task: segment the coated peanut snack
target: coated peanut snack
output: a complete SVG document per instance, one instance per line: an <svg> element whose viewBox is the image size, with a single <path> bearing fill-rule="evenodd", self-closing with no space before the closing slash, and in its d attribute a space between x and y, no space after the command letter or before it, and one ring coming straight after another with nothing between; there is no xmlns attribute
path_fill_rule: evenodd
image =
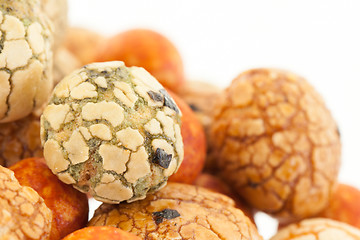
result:
<svg viewBox="0 0 360 240"><path fill-rule="evenodd" d="M51 210L45 205L44 200L40 197L36 191L29 187L22 187L14 176L14 173L10 170L1 166L0 167L0 204L1 208L0 215L0 239L48 239L50 231L52 218Z"/></svg>
<svg viewBox="0 0 360 240"><path fill-rule="evenodd" d="M274 236L269 240L333 240L360 240L360 229L356 228L345 223L323 218L315 218L313 219L304 220L296 224L292 224L282 229Z"/></svg>
<svg viewBox="0 0 360 240"><path fill-rule="evenodd" d="M335 122L320 96L306 80L289 72L271 69L255 69L240 74L225 91L216 107L214 118L210 132L210 150L217 159L219 170L222 176L249 204L278 218L282 223L286 223L317 214L327 205L335 184L339 167L341 147L339 133Z"/></svg>
<svg viewBox="0 0 360 240"><path fill-rule="evenodd" d="M50 94L53 85L52 78L52 54L51 50L52 44L52 29L47 18L41 10L39 1L31 0L27 1L23 0L12 0L12 1L0 0L0 33L2 41L0 43L0 90L0 122L10 122L25 117L33 111L40 108L47 100Z"/></svg>
<svg viewBox="0 0 360 240"><path fill-rule="evenodd" d="M14 173L16 178L21 185L30 187L36 191L44 201L46 205L52 212L52 225L50 233L50 240L62 239L64 237L68 234L78 229L85 227L88 221L88 215L89 209L87 196L73 188L73 187L62 182L53 174L47 166L43 158L28 158L22 160L10 167L10 168Z"/></svg>
<svg viewBox="0 0 360 240"><path fill-rule="evenodd" d="M37 157L42 157L43 154L40 137L40 117L34 114L30 114L24 118L13 122L5 123L0 123L0 165L7 167L11 166L16 163L22 159L27 158L32 156Z"/></svg>
<svg viewBox="0 0 360 240"><path fill-rule="evenodd" d="M95 216L89 221L89 226L114 226L134 234L144 239L152 240L155 239L202 239L213 240L246 239L251 240L262 239L252 222L244 215L242 211L234 207L234 201L224 195L209 191L203 188L177 183L169 183L166 187L142 200L131 203L122 203L118 205L102 204L95 212Z"/></svg>
<svg viewBox="0 0 360 240"><path fill-rule="evenodd" d="M74 185L80 191L91 194L95 199L109 203L118 203L125 200L130 201L145 198L146 194L157 190L165 185L169 176L176 172L184 158L183 144L180 129L180 122L181 112L163 87L146 71L142 68L134 67L127 68L123 62L106 62L89 64L67 76L55 88L49 103L44 110L41 120L41 137L44 148L44 156L49 167L63 182Z"/></svg>

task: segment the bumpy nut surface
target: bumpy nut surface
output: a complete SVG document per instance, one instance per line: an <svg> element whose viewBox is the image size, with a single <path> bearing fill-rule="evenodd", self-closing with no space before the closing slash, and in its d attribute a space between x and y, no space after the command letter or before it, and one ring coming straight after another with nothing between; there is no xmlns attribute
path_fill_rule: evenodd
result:
<svg viewBox="0 0 360 240"><path fill-rule="evenodd" d="M68 4L67 0L41 0L41 4L43 12L47 15L50 20L52 21L54 29L54 48L57 49L60 45L61 47L62 42L64 39L68 25Z"/></svg>
<svg viewBox="0 0 360 240"><path fill-rule="evenodd" d="M114 226L135 234L143 239L190 239L205 240L250 239L254 240L263 238L258 233L255 227L241 210L234 208L234 202L229 198L224 195L209 191L203 188L177 183L168 183L168 185L153 195L149 195L146 199L129 204L123 204L115 205L103 204L95 212L94 216L89 223L90 226Z"/></svg>
<svg viewBox="0 0 360 240"><path fill-rule="evenodd" d="M221 174L251 205L276 217L282 222L287 222L313 215L321 211L328 203L337 175L339 166L341 146L337 126L320 96L303 78L284 71L268 69L254 69L246 72L238 76L222 96L217 106L210 134L212 157L217 158Z"/></svg>
<svg viewBox="0 0 360 240"><path fill-rule="evenodd" d="M88 214L89 210L88 203L88 199L86 195L78 191L71 186L63 183L53 174L47 166L43 158L27 158L10 167L10 168L14 173L16 178L22 186L27 186L33 189L43 198L46 205L52 212L53 219L50 234L50 240L54 240L61 239L70 233L85 226L88 221Z"/></svg>
<svg viewBox="0 0 360 240"><path fill-rule="evenodd" d="M87 65L69 75L60 82L55 89L48 105L45 109L41 118L41 137L44 148L44 156L49 167L63 182L73 185L82 192L88 192L98 200L110 203L118 203L125 200L131 201L144 198L148 192L156 191L165 184L169 176L177 170L183 159L183 144L180 129L180 121L181 113L176 105L161 85L147 72L142 68L134 67L128 68L121 62L106 62Z"/></svg>
<svg viewBox="0 0 360 240"><path fill-rule="evenodd" d="M26 116L34 110L39 109L47 100L52 88L52 55L51 48L52 42L51 27L47 18L41 11L40 5L39 1L32 0L28 1L20 0L14 0L12 1L0 1L0 34L1 38L0 47L0 116L0 122L7 122L16 120Z"/></svg>
<svg viewBox="0 0 360 240"><path fill-rule="evenodd" d="M360 240L360 231L359 229L344 223L328 219L318 218L304 220L296 224L292 224L280 230L276 235L271 238L271 240L333 240Z"/></svg>
<svg viewBox="0 0 360 240"><path fill-rule="evenodd" d="M0 165L7 167L11 166L16 163L22 159L30 157L42 157L43 153L40 138L40 117L33 114L30 115L22 119L13 122L0 124Z"/></svg>
<svg viewBox="0 0 360 240"><path fill-rule="evenodd" d="M36 191L29 187L22 187L14 176L14 173L10 170L0 166L0 239L48 239L51 227L52 215L51 211L45 204L43 200Z"/></svg>

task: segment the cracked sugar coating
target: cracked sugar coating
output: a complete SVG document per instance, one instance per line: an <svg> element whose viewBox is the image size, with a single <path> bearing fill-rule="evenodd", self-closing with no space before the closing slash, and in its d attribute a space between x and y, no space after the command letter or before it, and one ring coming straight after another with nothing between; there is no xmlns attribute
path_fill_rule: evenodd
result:
<svg viewBox="0 0 360 240"><path fill-rule="evenodd" d="M282 229L274 236L269 240L341 240L360 240L360 229L356 228L345 223L340 222L328 219L318 218L304 220L296 224L292 224Z"/></svg>
<svg viewBox="0 0 360 240"><path fill-rule="evenodd" d="M40 197L36 191L29 187L22 187L14 176L14 173L8 169L0 166L0 204L1 208L0 215L0 239L49 239L52 217L51 210L45 205L44 200Z"/></svg>
<svg viewBox="0 0 360 240"><path fill-rule="evenodd" d="M221 97L217 106L213 123L211 127L210 149L212 156L220 160L218 165L221 175L251 205L276 217L284 224L299 219L314 215L322 210L328 203L336 181L340 160L341 145L338 130L335 122L318 93L303 78L284 71L269 69L254 69L239 75Z"/></svg>
<svg viewBox="0 0 360 240"><path fill-rule="evenodd" d="M0 71L0 122L10 122L25 117L33 111L39 109L47 100L53 87L52 76L52 54L51 50L52 40L52 31L47 18L41 11L39 1L31 0L27 1L21 0L14 0L10 1L2 0L0 2Z"/></svg>
<svg viewBox="0 0 360 240"><path fill-rule="evenodd" d="M64 183L71 184L81 192L89 192L95 199L110 203L118 203L125 200L130 201L145 198L147 193L155 191L165 185L169 176L176 172L183 159L183 144L180 129L180 112L176 105L160 84L146 71L142 68L134 67L127 68L122 62L107 62L87 65L69 75L60 82L55 89L48 105L45 109L41 118L41 137L44 148L44 156L49 167Z"/></svg>
<svg viewBox="0 0 360 240"><path fill-rule="evenodd" d="M242 211L234 207L234 202L229 198L224 195L220 194L198 187L190 185L175 183L168 183L168 185L153 195L149 195L146 199L128 204L124 203L116 205L103 204L96 210L94 216L89 223L90 226L112 226L117 227L134 234L144 239L153 240L160 239L225 240L235 239L244 240L251 240L263 239L258 233L253 223L244 215Z"/></svg>

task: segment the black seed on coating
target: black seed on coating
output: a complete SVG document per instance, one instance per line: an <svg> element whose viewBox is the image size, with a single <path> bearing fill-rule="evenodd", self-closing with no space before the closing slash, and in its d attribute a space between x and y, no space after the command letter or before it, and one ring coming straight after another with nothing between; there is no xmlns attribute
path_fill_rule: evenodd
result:
<svg viewBox="0 0 360 240"><path fill-rule="evenodd" d="M164 96L164 106L166 106L178 113L179 113L179 110L176 105L172 99L166 91L165 89L161 89L160 91Z"/></svg>
<svg viewBox="0 0 360 240"><path fill-rule="evenodd" d="M153 158L153 162L157 164L166 169L169 167L172 158L172 154L167 154L163 149L159 148L157 148L155 152L155 154Z"/></svg>
<svg viewBox="0 0 360 240"><path fill-rule="evenodd" d="M160 224L161 223L166 219L168 220L173 219L180 216L179 212L177 210L169 209L164 209L164 210L157 212L152 212L153 218L156 224Z"/></svg>
<svg viewBox="0 0 360 240"><path fill-rule="evenodd" d="M196 112L200 110L197 106L193 104L189 104L190 108L195 112Z"/></svg>
<svg viewBox="0 0 360 240"><path fill-rule="evenodd" d="M148 91L147 93L150 97L151 99L157 102L164 102L164 96L162 94L154 92L155 91Z"/></svg>

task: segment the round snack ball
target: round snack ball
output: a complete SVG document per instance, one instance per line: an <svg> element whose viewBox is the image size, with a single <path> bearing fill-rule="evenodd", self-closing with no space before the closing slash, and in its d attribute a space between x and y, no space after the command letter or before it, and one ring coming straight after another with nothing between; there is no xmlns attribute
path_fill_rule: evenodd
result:
<svg viewBox="0 0 360 240"><path fill-rule="evenodd" d="M168 185L159 191L143 200L134 202L130 204L123 203L118 205L102 204L95 212L94 216L89 223L90 226L101 226L105 225L117 227L134 234L144 239L152 240L161 239L186 239L203 240L208 239L215 240L246 239L250 240L262 239L254 225L239 209L235 208L233 200L223 195L195 186L177 183L168 183Z"/></svg>
<svg viewBox="0 0 360 240"><path fill-rule="evenodd" d="M181 122L182 122L181 129L181 134L183 139L184 149L184 158L182 163L178 171L169 178L169 181L192 184L202 171L205 163L206 153L206 141L205 134L203 128L201 124L194 113L188 105L178 96L174 92L169 91L170 96L172 97L182 113Z"/></svg>
<svg viewBox="0 0 360 240"><path fill-rule="evenodd" d="M332 220L323 218L315 218L311 219L307 219L295 224L292 224L282 229L274 236L269 240L333 240L360 240L360 229L354 227L347 224Z"/></svg>
<svg viewBox="0 0 360 240"><path fill-rule="evenodd" d="M340 162L341 144L337 126L321 97L305 79L291 73L279 70L269 69L254 69L240 74L231 84L220 98L215 110L214 120L211 127L210 135L210 144L211 156L216 159L218 170L224 179L251 205L278 218L281 223L294 221L317 214L327 206L336 181Z"/></svg>
<svg viewBox="0 0 360 240"><path fill-rule="evenodd" d="M34 114L30 114L24 118L13 122L5 123L0 123L0 165L7 167L11 166L21 160L25 158L32 157L43 157L43 152L40 137L40 117Z"/></svg>
<svg viewBox="0 0 360 240"><path fill-rule="evenodd" d="M356 188L346 184L338 184L333 195L332 196L329 205L317 217L331 218L331 219L347 223L356 227L360 229L360 190Z"/></svg>
<svg viewBox="0 0 360 240"><path fill-rule="evenodd" d="M147 29L132 29L113 36L100 44L97 56L96 61L110 61L117 60L124 61L126 65L143 67L148 71L165 87L175 92L176 92L185 81L184 74L184 69L181 55L175 45L165 36L157 32Z"/></svg>
<svg viewBox="0 0 360 240"><path fill-rule="evenodd" d="M63 182L74 185L78 190L91 195L97 200L109 203L118 203L125 200L130 201L145 198L148 192L154 192L165 185L169 176L176 172L184 157L183 144L180 129L181 112L163 87L143 68L133 67L126 67L123 62L105 62L89 64L67 76L56 87L48 105L44 110L41 120L41 137L44 148L44 156L49 167Z"/></svg>
<svg viewBox="0 0 360 240"><path fill-rule="evenodd" d="M43 158L27 158L11 166L10 170L14 171L15 176L22 186L28 186L35 190L44 200L46 205L52 212L53 219L52 222L52 226L50 234L50 239L60 239L64 237L68 234L78 229L85 227L88 221L88 213L89 209L87 196L75 189L70 185L65 184L58 179L50 170L47 166Z"/></svg>
<svg viewBox="0 0 360 240"><path fill-rule="evenodd" d="M80 61L81 65L89 64L95 61L96 57L97 51L101 43L107 39L98 33L88 29L76 27L69 27L67 30L63 44L64 48L65 47Z"/></svg>
<svg viewBox="0 0 360 240"><path fill-rule="evenodd" d="M83 228L72 233L65 237L63 240L110 240L108 239L115 240L141 240L141 238L140 238L135 235L129 233L118 228L107 226L96 226L92 227L89 227Z"/></svg>
<svg viewBox="0 0 360 240"><path fill-rule="evenodd" d="M21 0L13 0L11 1L1 1L0 6L0 33L3 39L0 43L0 122L2 123L17 120L28 115L34 110L41 108L43 104L47 101L53 87L52 72L52 34L48 19L41 10L40 1L31 0L27 1Z"/></svg>
<svg viewBox="0 0 360 240"><path fill-rule="evenodd" d="M32 239L36 240L49 239L52 217L51 210L45 205L44 200L40 197L36 191L29 187L24 187L19 184L12 171L6 168L0 166L0 209L1 207L0 216L0 239L12 239L17 240L24 239Z"/></svg>
<svg viewBox="0 0 360 240"><path fill-rule="evenodd" d="M53 23L54 39L54 49L56 49L61 46L62 43L64 39L68 25L68 4L67 0L41 0L41 4L42 8L43 11L52 22Z"/></svg>

